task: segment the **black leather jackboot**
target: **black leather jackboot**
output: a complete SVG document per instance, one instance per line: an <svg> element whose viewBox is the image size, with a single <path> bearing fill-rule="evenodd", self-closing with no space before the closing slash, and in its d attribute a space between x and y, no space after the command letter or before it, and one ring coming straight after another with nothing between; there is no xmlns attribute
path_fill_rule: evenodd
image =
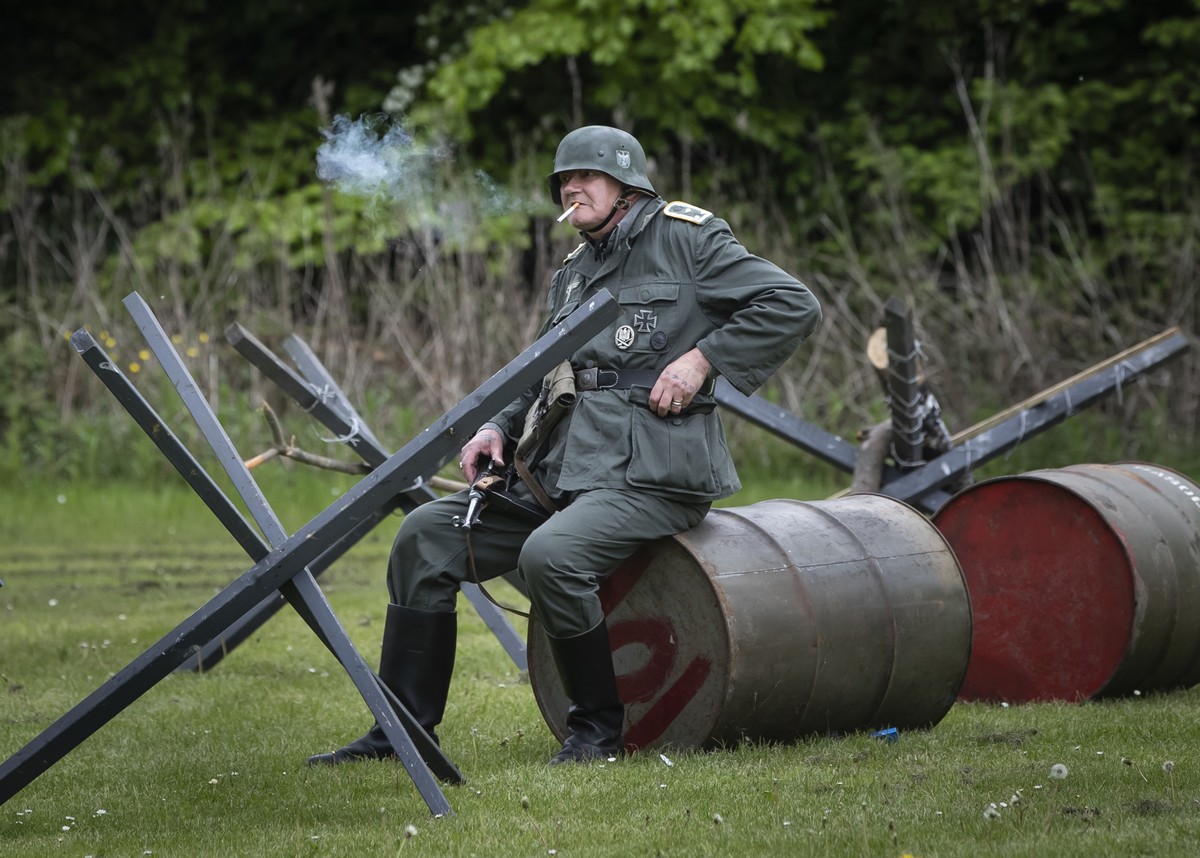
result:
<svg viewBox="0 0 1200 858"><path fill-rule="evenodd" d="M432 612L388 604L378 675L434 741L438 741L434 730L444 715L455 658L457 638L457 617L455 612ZM308 758L308 765L335 764L375 759L393 759L397 755L377 722L364 736L330 753L319 754Z"/></svg>
<svg viewBox="0 0 1200 858"><path fill-rule="evenodd" d="M596 627L580 635L566 638L547 637L557 670L567 695L572 702L567 715L568 738L549 764L581 762L613 756L623 753L622 733L624 718L624 707L618 694L606 622L601 621Z"/></svg>

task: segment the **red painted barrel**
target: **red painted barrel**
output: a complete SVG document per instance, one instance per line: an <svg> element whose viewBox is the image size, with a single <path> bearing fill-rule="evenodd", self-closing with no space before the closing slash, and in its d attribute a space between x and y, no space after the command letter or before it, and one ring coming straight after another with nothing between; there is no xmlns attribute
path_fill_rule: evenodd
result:
<svg viewBox="0 0 1200 858"><path fill-rule="evenodd" d="M973 609L972 655L960 697L994 701L1080 700L1097 696L1190 686L1200 682L1200 489L1188 478L1167 468L1144 462L1113 465L1088 464L994 479L976 484L953 497L933 519L955 550L967 582Z"/></svg>
<svg viewBox="0 0 1200 858"><path fill-rule="evenodd" d="M630 748L715 746L750 739L787 741L811 734L885 727L926 727L939 721L954 702L968 662L971 611L960 569L943 537L923 515L899 501L876 494L818 502L772 500L746 507L713 510L697 529L648 545L619 567L601 587L621 696L626 705L625 738ZM551 730L561 740L566 736L566 699L540 626L533 620L528 640L529 671L535 697Z"/></svg>

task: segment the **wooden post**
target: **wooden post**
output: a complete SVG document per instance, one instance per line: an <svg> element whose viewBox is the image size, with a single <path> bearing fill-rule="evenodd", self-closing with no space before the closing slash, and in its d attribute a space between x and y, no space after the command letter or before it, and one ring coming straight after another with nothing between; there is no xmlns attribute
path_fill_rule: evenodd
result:
<svg viewBox="0 0 1200 858"><path fill-rule="evenodd" d="M921 395L918 363L911 310L902 300L892 297L885 303L885 327L887 331L888 363L888 391L892 422L892 451L897 465L902 468L911 468L923 463L924 430L920 405Z"/></svg>

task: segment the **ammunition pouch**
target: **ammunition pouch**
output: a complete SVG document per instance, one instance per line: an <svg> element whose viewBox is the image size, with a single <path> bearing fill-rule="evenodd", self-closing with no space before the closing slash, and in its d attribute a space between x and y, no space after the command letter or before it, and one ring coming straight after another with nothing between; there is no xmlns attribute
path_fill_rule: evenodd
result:
<svg viewBox="0 0 1200 858"><path fill-rule="evenodd" d="M515 458L526 460L537 451L553 429L576 401L575 375L569 361L564 361L543 379L541 393L526 414L523 432L516 448Z"/></svg>
<svg viewBox="0 0 1200 858"><path fill-rule="evenodd" d="M543 378L541 393L527 412L522 436L518 442L513 458L515 470L542 506L553 513L557 508L537 479L532 474L526 461L537 452L576 400L576 383L574 371L569 361L564 361Z"/></svg>

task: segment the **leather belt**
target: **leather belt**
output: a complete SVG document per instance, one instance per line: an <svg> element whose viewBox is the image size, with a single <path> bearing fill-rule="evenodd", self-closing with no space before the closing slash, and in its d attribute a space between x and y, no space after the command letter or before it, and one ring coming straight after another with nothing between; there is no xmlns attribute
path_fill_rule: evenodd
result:
<svg viewBox="0 0 1200 858"><path fill-rule="evenodd" d="M623 389L638 387L652 388L661 373L653 370L617 370L601 368L589 368L575 372L576 389L582 391L598 390L614 388ZM715 378L708 378L698 392L710 396L715 390Z"/></svg>

